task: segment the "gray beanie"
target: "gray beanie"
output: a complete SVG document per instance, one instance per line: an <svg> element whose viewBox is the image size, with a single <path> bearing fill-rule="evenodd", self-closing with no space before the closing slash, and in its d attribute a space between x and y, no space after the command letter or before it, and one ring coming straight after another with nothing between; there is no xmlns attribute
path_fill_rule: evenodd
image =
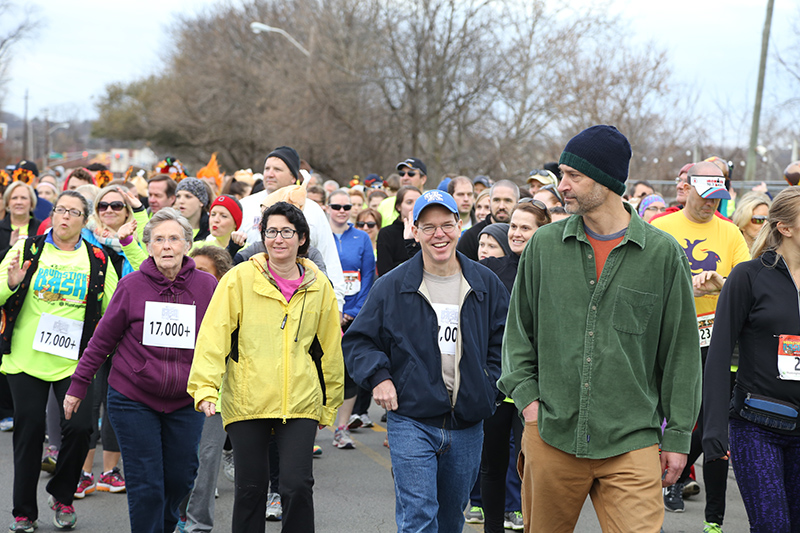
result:
<svg viewBox="0 0 800 533"><path fill-rule="evenodd" d="M495 223L487 226L480 232L479 237L480 240L480 235L487 234L495 239L503 250L506 257L512 253L508 240L509 224L507 223Z"/></svg>
<svg viewBox="0 0 800 533"><path fill-rule="evenodd" d="M176 194L181 191L185 190L199 199L205 207L208 203L208 193L205 184L199 179L195 177L188 177L181 180L178 184L176 190Z"/></svg>

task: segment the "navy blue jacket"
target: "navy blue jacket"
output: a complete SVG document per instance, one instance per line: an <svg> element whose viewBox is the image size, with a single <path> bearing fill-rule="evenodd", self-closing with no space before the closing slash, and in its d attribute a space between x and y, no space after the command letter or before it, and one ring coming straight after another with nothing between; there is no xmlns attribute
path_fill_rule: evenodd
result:
<svg viewBox="0 0 800 533"><path fill-rule="evenodd" d="M456 395L452 402L442 377L441 359L438 342L438 321L433 308L420 291L423 279L423 258L421 252L378 279L375 283L361 311L343 337L343 350L346 366L356 383L370 390L385 379L391 379L397 391L398 401L397 413L430 425L452 429L463 429L490 417L494 412L499 395L496 383L501 371L501 347L509 301L509 293L494 273L457 252L463 276L470 288L461 304L459 331L461 342L461 359L457 369L460 379Z"/></svg>

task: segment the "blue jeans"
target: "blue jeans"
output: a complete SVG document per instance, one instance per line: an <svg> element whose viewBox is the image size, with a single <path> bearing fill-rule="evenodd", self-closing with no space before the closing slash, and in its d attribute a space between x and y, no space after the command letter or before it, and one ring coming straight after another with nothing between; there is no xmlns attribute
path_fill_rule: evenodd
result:
<svg viewBox="0 0 800 533"><path fill-rule="evenodd" d="M426 425L394 412L389 412L387 426L396 496L396 518L398 533L422 532L461 533L465 521L463 512L469 501L469 494L478 476L483 442L483 424L477 424L467 429L449 430Z"/></svg>
<svg viewBox="0 0 800 533"><path fill-rule="evenodd" d="M192 488L198 467L198 446L204 423L204 414L195 411L192 404L170 413L159 412L142 403L129 399L109 385L108 392L108 414L119 443L125 467L126 485L131 531L138 533L172 533L178 521L178 506Z"/></svg>

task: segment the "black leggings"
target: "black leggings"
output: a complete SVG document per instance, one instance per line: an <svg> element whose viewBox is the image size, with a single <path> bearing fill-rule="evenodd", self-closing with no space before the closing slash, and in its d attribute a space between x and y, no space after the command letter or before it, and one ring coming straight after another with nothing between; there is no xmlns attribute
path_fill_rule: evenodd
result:
<svg viewBox="0 0 800 533"><path fill-rule="evenodd" d="M113 358L109 357L99 368L93 380L94 390L94 399L92 403L92 419L93 431L90 440L90 449L95 449L99 439L102 443L103 451L114 452L120 452L120 448L114 431L109 419L107 406L108 384L108 378ZM102 425L98 425L102 415Z"/></svg>
<svg viewBox="0 0 800 533"><path fill-rule="evenodd" d="M69 421L64 418L63 401L70 384L70 377L54 382L44 381L24 373L7 375L15 407L15 425L13 437L14 459L13 513L15 517L25 516L32 520L38 519L37 490L46 425L45 412L51 385L54 390L59 406L62 441L55 471L46 488L47 492L64 505L72 505L75 491L88 450L91 431L91 419L92 385L87 389L87 393L80 407Z"/></svg>
<svg viewBox="0 0 800 533"><path fill-rule="evenodd" d="M484 531L488 533L504 533L504 517L506 494L506 476L508 471L510 448L509 444L511 432L514 431L515 455L517 455L521 441L523 427L516 406L512 403L502 401L492 416L484 421L484 439L481 464L480 479L481 496L485 520Z"/></svg>
<svg viewBox="0 0 800 533"><path fill-rule="evenodd" d="M263 533L265 529L265 517L269 476L269 453L264 453L273 438L277 443L281 473L280 490L283 517L281 531L314 533L313 476L313 446L318 422L310 419L259 419L233 422L225 426L233 446L235 470L235 497L233 510L232 531L247 533Z"/></svg>

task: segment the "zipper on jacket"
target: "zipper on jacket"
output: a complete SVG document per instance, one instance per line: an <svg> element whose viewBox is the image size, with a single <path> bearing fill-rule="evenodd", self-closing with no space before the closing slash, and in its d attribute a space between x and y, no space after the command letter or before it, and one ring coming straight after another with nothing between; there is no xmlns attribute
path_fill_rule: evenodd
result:
<svg viewBox="0 0 800 533"><path fill-rule="evenodd" d="M286 425L287 418L286 414L288 403L288 390L289 368L288 368L290 357L287 355L289 351L289 345L287 337L287 332L284 328L288 315L288 309L289 305L287 301L284 320L281 329L284 330L284 345L283 349L284 367L283 399L282 412L282 423Z"/></svg>
<svg viewBox="0 0 800 533"><path fill-rule="evenodd" d="M288 317L288 312L286 313L281 323L280 328L282 330L283 330L286 324Z"/></svg>

